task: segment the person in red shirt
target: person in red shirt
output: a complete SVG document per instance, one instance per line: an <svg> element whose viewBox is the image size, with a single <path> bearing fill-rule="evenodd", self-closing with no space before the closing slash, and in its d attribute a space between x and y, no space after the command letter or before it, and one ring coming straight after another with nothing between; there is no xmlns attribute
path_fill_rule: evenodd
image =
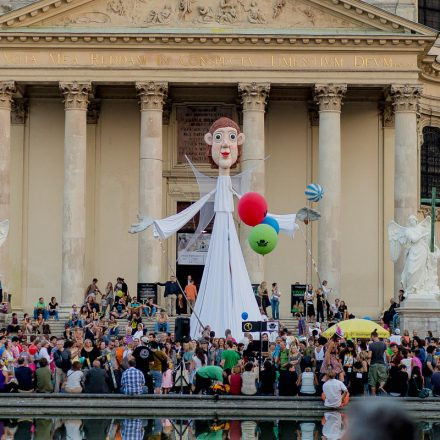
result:
<svg viewBox="0 0 440 440"><path fill-rule="evenodd" d="M241 372L241 368L238 364L232 368L232 373L229 378L230 390L230 394L233 395L240 395L241 393L242 381Z"/></svg>

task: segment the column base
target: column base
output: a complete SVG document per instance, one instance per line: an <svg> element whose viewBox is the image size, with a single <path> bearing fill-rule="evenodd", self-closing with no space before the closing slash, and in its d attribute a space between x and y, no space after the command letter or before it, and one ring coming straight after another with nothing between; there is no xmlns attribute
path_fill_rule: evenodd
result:
<svg viewBox="0 0 440 440"><path fill-rule="evenodd" d="M436 294L426 294L422 295L410 295L402 304L398 310L400 321L400 331L407 330L412 334L414 330L418 336L422 338L426 336L428 331L432 331L434 335L440 333L440 295Z"/></svg>

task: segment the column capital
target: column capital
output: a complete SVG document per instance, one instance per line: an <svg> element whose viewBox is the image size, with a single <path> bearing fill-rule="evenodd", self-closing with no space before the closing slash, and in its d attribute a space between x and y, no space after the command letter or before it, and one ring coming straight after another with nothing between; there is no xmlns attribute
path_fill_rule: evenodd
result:
<svg viewBox="0 0 440 440"><path fill-rule="evenodd" d="M168 82L144 81L142 82L136 82L136 89L140 97L140 101L141 111L148 110L158 110L162 111L165 103L168 92Z"/></svg>
<svg viewBox="0 0 440 440"><path fill-rule="evenodd" d="M319 111L335 111L340 112L342 105L342 100L347 90L347 84L315 84L314 89L314 99L319 107Z"/></svg>
<svg viewBox="0 0 440 440"><path fill-rule="evenodd" d="M421 85L411 85L407 84L399 85L393 84L390 88L390 95L393 100L394 112L416 112L418 108L418 104L423 88Z"/></svg>
<svg viewBox="0 0 440 440"><path fill-rule="evenodd" d="M60 89L64 96L65 109L76 109L87 110L88 105L89 101L89 95L92 90L91 82L87 81L83 82L74 81L72 82L60 82L59 85Z"/></svg>
<svg viewBox="0 0 440 440"><path fill-rule="evenodd" d="M12 96L15 91L16 91L15 82L11 80L7 81L0 81L0 108L6 109L9 110L11 109L12 100Z"/></svg>
<svg viewBox="0 0 440 440"><path fill-rule="evenodd" d="M14 124L23 124L25 123L28 112L28 106L29 104L28 99L24 98L18 98L20 99L15 99L12 101L11 116L11 123Z"/></svg>
<svg viewBox="0 0 440 440"><path fill-rule="evenodd" d="M260 83L253 82L249 83L238 83L238 91L241 97L241 101L243 106L243 111L252 110L263 111L264 113L270 90L270 83Z"/></svg>

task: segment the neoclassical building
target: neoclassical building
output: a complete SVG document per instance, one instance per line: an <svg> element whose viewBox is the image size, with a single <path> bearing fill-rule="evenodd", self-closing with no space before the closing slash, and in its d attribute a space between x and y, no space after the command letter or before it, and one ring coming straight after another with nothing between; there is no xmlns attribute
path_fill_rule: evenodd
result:
<svg viewBox="0 0 440 440"><path fill-rule="evenodd" d="M264 258L252 253L246 242L246 229L239 224L247 266L253 283L278 281L282 292L282 317L289 314L291 283L318 282L315 268L354 313L377 314L394 294L394 266L389 259L386 228L391 218L404 225L409 215L420 211L424 128L440 126L440 64L436 62L435 31L408 19L415 16L412 2L405 4L403 17L358 0L40 0L17 2L19 9L6 5L0 19L0 220L10 218L10 233L5 246L0 249L0 269L3 284L13 296L13 308L29 310L39 296L56 296L64 306L81 301L85 287L95 275L101 287L123 275L133 293L138 282L164 281L176 269L178 274L200 276L204 258L177 262L176 238L160 244L149 230L135 237L127 232L138 213L156 218L173 214L199 198L197 185L184 157L187 153L203 173L214 175L205 157L203 134L214 118L225 114L238 120L247 136L239 171L253 168L252 189L265 194L272 212L289 213L308 205L303 192L308 183L317 182L325 188L325 198L315 207L323 214L319 223L303 225L292 240L282 236L276 250ZM181 234L194 233L194 221ZM425 168L431 158L425 154Z"/></svg>

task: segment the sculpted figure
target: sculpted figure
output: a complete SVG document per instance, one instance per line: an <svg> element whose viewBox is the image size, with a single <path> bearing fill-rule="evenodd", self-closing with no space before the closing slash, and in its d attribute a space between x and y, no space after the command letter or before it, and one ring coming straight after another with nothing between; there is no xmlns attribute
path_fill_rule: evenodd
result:
<svg viewBox="0 0 440 440"><path fill-rule="evenodd" d="M223 335L226 329L230 329L235 338L242 336L241 321L241 313L246 312L250 321L260 320L261 316L247 271L233 217L234 207L233 195L240 197L236 176L230 177L230 170L239 161L245 138L238 125L230 119L223 117L214 122L204 137L207 146L207 155L212 167L219 169L218 179L209 178L193 168L198 181L203 180L205 186L209 187L205 195L180 213L161 220L139 217L139 223L133 225L128 232L135 233L140 232L153 224L155 236L163 240L168 238L174 234L207 205L211 204L212 214L206 218L206 226L214 216L214 223L200 288L191 318L191 338L199 338L204 327L208 324L217 335ZM297 227L295 223L295 214L279 215L269 214L277 219L282 232L292 235Z"/></svg>
<svg viewBox="0 0 440 440"><path fill-rule="evenodd" d="M259 7L257 2L254 0L252 0L248 9L247 7L244 11L248 13L248 20L250 23L257 24L262 24L266 23L266 19L264 17Z"/></svg>
<svg viewBox="0 0 440 440"><path fill-rule="evenodd" d="M223 23L230 24L235 23L237 19L237 0L221 0L218 18L219 23Z"/></svg>
<svg viewBox="0 0 440 440"><path fill-rule="evenodd" d="M406 227L401 226L392 220L389 224L388 231L391 258L394 262L398 260L402 247L404 248L405 263L401 276L401 282L406 294L410 295L417 294L435 294L439 293L437 270L437 260L440 255L440 251L436 245L434 252L430 252L429 242L430 244L431 217L427 216L423 221L417 222L416 216L410 216Z"/></svg>

